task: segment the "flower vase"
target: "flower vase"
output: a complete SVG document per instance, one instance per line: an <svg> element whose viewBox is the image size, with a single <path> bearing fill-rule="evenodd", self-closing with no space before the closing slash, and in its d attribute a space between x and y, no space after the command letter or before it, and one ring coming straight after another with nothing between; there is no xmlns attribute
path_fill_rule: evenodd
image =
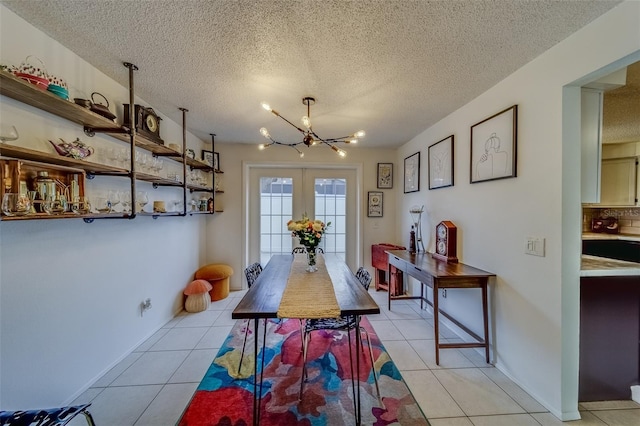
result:
<svg viewBox="0 0 640 426"><path fill-rule="evenodd" d="M307 272L313 272L317 271L316 262L316 249L307 247L307 261L308 265L306 269Z"/></svg>

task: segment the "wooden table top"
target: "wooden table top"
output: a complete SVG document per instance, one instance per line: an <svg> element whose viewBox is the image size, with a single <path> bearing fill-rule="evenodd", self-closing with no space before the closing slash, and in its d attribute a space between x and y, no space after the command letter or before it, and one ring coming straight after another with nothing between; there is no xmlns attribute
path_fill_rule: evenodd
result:
<svg viewBox="0 0 640 426"><path fill-rule="evenodd" d="M482 277L493 277L495 274L461 263L448 263L445 261L438 260L432 257L431 253L422 252L413 254L406 250L391 250L385 252L390 255L394 256L411 264L419 268L435 278L450 278L463 277L467 278Z"/></svg>
<svg viewBox="0 0 640 426"><path fill-rule="evenodd" d="M292 261L294 255L273 255L261 274L236 307L232 313L232 319L277 318L277 313L284 290L286 286ZM332 280L336 297L341 310L341 315L358 315L379 314L380 310L378 306L368 293L362 286L344 262L333 262L327 269Z"/></svg>

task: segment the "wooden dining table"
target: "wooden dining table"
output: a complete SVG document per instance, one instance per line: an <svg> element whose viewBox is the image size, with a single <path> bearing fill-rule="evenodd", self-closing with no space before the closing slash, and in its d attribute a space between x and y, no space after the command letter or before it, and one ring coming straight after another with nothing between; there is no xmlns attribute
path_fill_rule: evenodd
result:
<svg viewBox="0 0 640 426"><path fill-rule="evenodd" d="M263 325L262 340L264 345L266 337L266 319L277 318L281 300L286 288L295 255L273 255L258 278L232 312L232 319L248 319L254 321L254 377L253 422L255 426L259 425L262 388L262 376L264 369L264 350L262 354L260 377L258 381L259 327L259 320L264 318ZM358 327L360 315L380 314L380 308L356 278L353 273L344 262L340 261L328 262L327 269L339 307L341 316L355 316ZM360 385L354 388L354 413L356 424L361 425L360 398ZM356 332L355 347L355 354L359 353L361 346L360 333ZM301 314L300 319L312 319L316 316ZM360 356L356 356L356 371L359 371Z"/></svg>

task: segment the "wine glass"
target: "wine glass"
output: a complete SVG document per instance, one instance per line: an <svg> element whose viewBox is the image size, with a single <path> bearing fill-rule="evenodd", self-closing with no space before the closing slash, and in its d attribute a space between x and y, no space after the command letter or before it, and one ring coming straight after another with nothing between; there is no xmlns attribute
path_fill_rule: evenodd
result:
<svg viewBox="0 0 640 426"><path fill-rule="evenodd" d="M182 200L178 200L176 199L171 202L173 205L173 211L176 212L181 212L183 208L182 207L183 203Z"/></svg>
<svg viewBox="0 0 640 426"><path fill-rule="evenodd" d="M123 208L123 213L131 213L131 192L129 191L121 191L119 194L120 203L122 204Z"/></svg>
<svg viewBox="0 0 640 426"><path fill-rule="evenodd" d="M9 216L22 216L28 214L30 211L31 204L29 199L26 194L9 193L5 193L3 197L2 204L2 211L4 215Z"/></svg>
<svg viewBox="0 0 640 426"><path fill-rule="evenodd" d="M118 160L121 164L122 167L128 170L130 169L130 150L126 148L121 148L118 153Z"/></svg>
<svg viewBox="0 0 640 426"><path fill-rule="evenodd" d="M119 149L115 147L112 147L108 149L108 158L113 164L117 166L120 165L120 158Z"/></svg>
<svg viewBox="0 0 640 426"><path fill-rule="evenodd" d="M146 171L147 169L149 158L148 160L148 155L144 153L141 153L136 156L136 162L139 167L140 171Z"/></svg>
<svg viewBox="0 0 640 426"><path fill-rule="evenodd" d="M148 204L148 197L146 192L142 191L138 191L137 193L136 191L136 211L139 212L144 212L143 208Z"/></svg>
<svg viewBox="0 0 640 426"><path fill-rule="evenodd" d="M0 125L0 143L3 143L7 141L13 141L18 139L19 135L17 130L15 126L11 125L12 126L6 125Z"/></svg>
<svg viewBox="0 0 640 426"><path fill-rule="evenodd" d="M113 212L116 205L120 204L120 200L118 191L114 190L109 190L107 194L107 204L109 208L109 213Z"/></svg>

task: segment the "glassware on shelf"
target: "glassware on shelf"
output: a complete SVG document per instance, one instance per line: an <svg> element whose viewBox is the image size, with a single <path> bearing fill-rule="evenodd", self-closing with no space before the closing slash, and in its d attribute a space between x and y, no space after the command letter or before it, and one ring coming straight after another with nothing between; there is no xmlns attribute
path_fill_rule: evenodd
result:
<svg viewBox="0 0 640 426"><path fill-rule="evenodd" d="M84 197L77 197L75 200L69 203L69 208L72 213L77 214L88 214L91 210L91 206L88 198Z"/></svg>
<svg viewBox="0 0 640 426"><path fill-rule="evenodd" d="M45 195L44 198L39 199L38 201L40 204L40 211L49 215L53 214L54 203L55 201L55 196L53 195Z"/></svg>
<svg viewBox="0 0 640 426"><path fill-rule="evenodd" d="M109 190L107 193L107 202L110 208L109 213L115 212L114 211L114 207L115 207L119 204L120 204L119 192L115 190Z"/></svg>
<svg viewBox="0 0 640 426"><path fill-rule="evenodd" d="M129 170L131 165L130 163L131 155L130 149L126 148L121 148L118 154L118 159L121 164L122 168Z"/></svg>
<svg viewBox="0 0 640 426"><path fill-rule="evenodd" d="M19 136L18 132L15 126L11 125L0 125L0 143L5 143L3 142L18 140Z"/></svg>
<svg viewBox="0 0 640 426"><path fill-rule="evenodd" d="M111 209L111 206L109 202L107 197L103 195L98 195L91 198L91 205L93 209L93 212L98 213L110 213Z"/></svg>
<svg viewBox="0 0 640 426"><path fill-rule="evenodd" d="M36 214L37 212L35 205L37 195L37 191L28 191L27 193L28 199L29 197L30 205L29 214Z"/></svg>
<svg viewBox="0 0 640 426"><path fill-rule="evenodd" d="M120 166L120 162L119 149L116 147L112 147L107 150L107 157L113 165L118 166Z"/></svg>
<svg viewBox="0 0 640 426"><path fill-rule="evenodd" d="M119 196L120 202L123 208L123 213L131 213L131 192L129 191L120 191Z"/></svg>
<svg viewBox="0 0 640 426"><path fill-rule="evenodd" d="M144 172L148 172L148 168L150 159L149 160L149 155L145 153L138 153L136 156L136 164L139 170L140 171Z"/></svg>
<svg viewBox="0 0 640 426"><path fill-rule="evenodd" d="M7 193L3 195L2 206L2 213L7 216L23 216L29 214L31 205L29 198L26 194Z"/></svg>
<svg viewBox="0 0 640 426"><path fill-rule="evenodd" d="M182 200L172 200L171 203L173 207L173 211L176 212L182 212L183 208L183 204Z"/></svg>
<svg viewBox="0 0 640 426"><path fill-rule="evenodd" d="M64 214L67 210L68 206L67 202L67 198L63 195L58 194L53 201L51 209L52 214L59 215Z"/></svg>
<svg viewBox="0 0 640 426"><path fill-rule="evenodd" d="M136 191L136 211L139 212L144 212L144 208L148 203L149 202L148 197L146 192L142 191L138 191L137 193Z"/></svg>

